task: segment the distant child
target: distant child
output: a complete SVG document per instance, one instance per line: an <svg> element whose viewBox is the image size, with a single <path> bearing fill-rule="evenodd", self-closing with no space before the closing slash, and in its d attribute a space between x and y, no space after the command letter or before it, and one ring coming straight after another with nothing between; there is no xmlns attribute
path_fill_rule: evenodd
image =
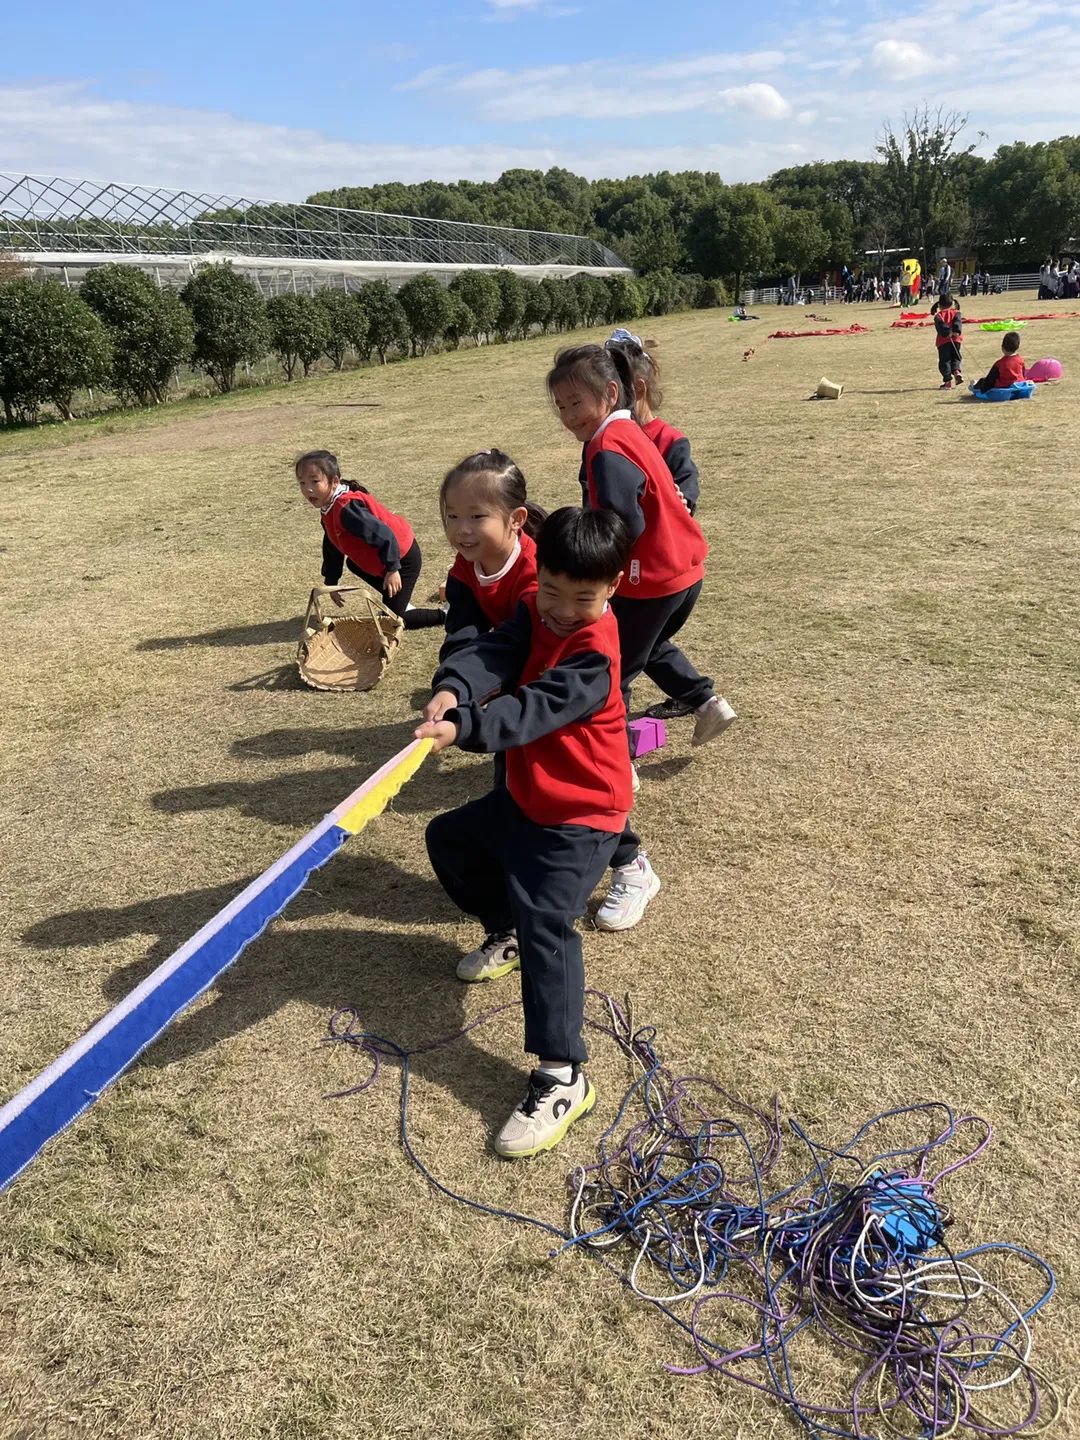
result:
<svg viewBox="0 0 1080 1440"><path fill-rule="evenodd" d="M421 571L421 551L408 520L380 504L364 485L342 479L337 457L324 449L301 454L294 467L301 494L320 511L323 533L322 579L327 586L337 586L345 566L382 595L387 608L403 619L407 630L443 625L445 616L440 609L419 609L409 604ZM344 604L343 598L335 595L336 604Z"/></svg>
<svg viewBox="0 0 1080 1440"><path fill-rule="evenodd" d="M962 316L950 292L945 290L931 307L931 314L934 318L939 371L942 377L941 390L951 390L954 380L958 383L962 382L961 363L962 329Z"/></svg>
<svg viewBox="0 0 1080 1440"><path fill-rule="evenodd" d="M519 1159L553 1147L595 1103L595 1092L581 1068L588 1057L583 1035L585 978L581 942L575 925L620 842L633 801L616 623L609 604L626 570L631 543L621 519L610 511L565 507L547 518L537 538L538 589L522 598L510 620L451 655L436 675L434 702L441 718L427 720L415 732L439 750L454 743L464 750L506 753L507 784L429 823L426 839L433 870L451 900L484 926L485 939L457 968L463 980L492 979L521 967L526 1052L539 1057L523 1098L493 1140L501 1156Z"/></svg>
<svg viewBox="0 0 1080 1440"><path fill-rule="evenodd" d="M440 651L441 665L451 654L513 616L520 599L537 588L535 537L547 512L527 499L525 476L511 458L496 448L469 455L447 473L440 490L440 507L446 535L457 554L446 581L446 638Z"/></svg>
<svg viewBox="0 0 1080 1440"><path fill-rule="evenodd" d="M647 667L665 694L691 705L696 714L692 744L701 745L719 736L736 717L730 706L715 693L712 680L699 674L672 639L688 620L702 587L707 546L701 530L686 506L661 455L633 417L635 394L633 371L624 352L593 344L560 350L546 382L562 423L583 445L584 494L588 509L612 511L625 523L631 539L630 558L612 601L619 632L623 697L629 712L632 682ZM637 924L661 883L628 826L614 856L613 883L595 918L600 930L623 930Z"/></svg>
<svg viewBox="0 0 1080 1440"><path fill-rule="evenodd" d="M1025 379L1025 364L1019 353L1021 337L1014 331L1005 333L1002 340L1002 354L986 376L974 382L973 389L980 393L992 389L1005 388Z"/></svg>
<svg viewBox="0 0 1080 1440"><path fill-rule="evenodd" d="M682 432L665 422L654 413L663 401L658 363L655 357L655 342L645 342L625 329L616 329L605 343L607 349L619 349L625 354L633 375L635 400L634 417L662 455L691 515L695 515L700 494L700 475L691 455L690 442ZM670 697L665 701L652 706L646 712L649 717L666 720L694 714L694 706L685 700ZM666 677L662 658L654 675L651 662L644 667L644 674L663 690Z"/></svg>

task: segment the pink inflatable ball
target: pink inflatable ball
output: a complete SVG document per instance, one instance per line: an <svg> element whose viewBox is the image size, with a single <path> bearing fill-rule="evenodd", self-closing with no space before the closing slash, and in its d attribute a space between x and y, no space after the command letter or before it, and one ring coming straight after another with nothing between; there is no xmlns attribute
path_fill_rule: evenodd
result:
<svg viewBox="0 0 1080 1440"><path fill-rule="evenodd" d="M1052 358L1043 358L1025 368L1025 378L1037 384L1062 379L1063 367L1059 360Z"/></svg>

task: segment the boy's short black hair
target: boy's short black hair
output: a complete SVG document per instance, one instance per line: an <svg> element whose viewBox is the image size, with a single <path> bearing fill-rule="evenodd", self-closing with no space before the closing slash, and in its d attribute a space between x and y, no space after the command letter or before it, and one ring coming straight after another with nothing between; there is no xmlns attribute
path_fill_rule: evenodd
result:
<svg viewBox="0 0 1080 1440"><path fill-rule="evenodd" d="M1021 338L1018 332L1014 331L1010 331L1005 333L1002 340L1002 349L1005 354L1014 354L1018 352L1021 344Z"/></svg>
<svg viewBox="0 0 1080 1440"><path fill-rule="evenodd" d="M573 580L612 583L626 567L631 543L626 526L618 515L608 510L584 510L572 505L555 510L544 522L537 537L536 567Z"/></svg>

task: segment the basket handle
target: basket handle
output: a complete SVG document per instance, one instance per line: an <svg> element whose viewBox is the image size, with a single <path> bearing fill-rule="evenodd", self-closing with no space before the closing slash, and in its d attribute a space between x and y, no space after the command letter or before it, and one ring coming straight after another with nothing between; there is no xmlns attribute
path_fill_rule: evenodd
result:
<svg viewBox="0 0 1080 1440"><path fill-rule="evenodd" d="M336 593L345 594L361 592L373 616L380 613L394 617L394 612L381 600L381 592L377 592L368 584L347 585L338 584L334 585L321 585L313 588L309 602L309 614L319 598Z"/></svg>

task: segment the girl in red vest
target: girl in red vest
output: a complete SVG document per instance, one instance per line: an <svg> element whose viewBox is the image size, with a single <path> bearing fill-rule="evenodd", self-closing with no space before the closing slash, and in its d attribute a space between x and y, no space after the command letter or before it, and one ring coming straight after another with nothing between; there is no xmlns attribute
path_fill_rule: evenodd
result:
<svg viewBox="0 0 1080 1440"><path fill-rule="evenodd" d="M627 357L633 375L635 400L634 415L646 435L658 448L666 463L691 515L695 514L700 494L700 476L690 450L690 442L683 433L654 414L664 399L659 384L659 368L654 357L645 347L647 343L652 350L655 342L646 342L624 329L616 329L604 346L609 350L619 350Z"/></svg>
<svg viewBox="0 0 1080 1440"><path fill-rule="evenodd" d="M295 473L302 494L320 513L324 533L322 575L325 585L338 585L344 566L381 593L388 608L404 620L405 628L411 630L444 624L444 613L438 609L423 609L411 606L411 598L420 575L422 560L421 551L408 520L385 507L359 482L342 480L338 460L332 453L323 450L304 453L295 463ZM345 603L339 596L334 597L337 604Z"/></svg>
<svg viewBox="0 0 1080 1440"><path fill-rule="evenodd" d="M537 589L535 537L547 512L527 499L526 481L518 466L503 451L492 449L469 455L446 474L440 490L440 508L447 537L457 554L446 581L446 638L440 651L440 666L455 652L512 617L520 600Z"/></svg>
<svg viewBox="0 0 1080 1440"><path fill-rule="evenodd" d="M691 515L695 515L700 492L699 472L691 454L690 442L684 434L654 413L663 401L658 364L652 352L656 342L645 342L627 330L615 329L605 344L607 350L619 350L626 355L633 376L635 397L634 414L646 436L654 443L665 461ZM685 700L670 697L645 711L649 717L666 720L693 714L694 707ZM665 678L662 667L654 674L647 663L643 672L663 691ZM732 709L731 720L736 717Z"/></svg>
<svg viewBox="0 0 1080 1440"><path fill-rule="evenodd" d="M632 681L649 665L665 693L690 704L696 713L693 743L699 746L720 735L736 716L715 693L712 680L700 674L671 639L687 621L702 587L707 544L675 485L662 456L634 418L634 378L625 353L593 344L560 350L547 379L548 391L564 425L584 446L582 483L586 508L611 510L623 520L631 539L629 562L611 603L619 628L622 692L629 713ZM613 884L595 919L599 929L620 930L634 926L661 884L628 824L613 859Z"/></svg>

